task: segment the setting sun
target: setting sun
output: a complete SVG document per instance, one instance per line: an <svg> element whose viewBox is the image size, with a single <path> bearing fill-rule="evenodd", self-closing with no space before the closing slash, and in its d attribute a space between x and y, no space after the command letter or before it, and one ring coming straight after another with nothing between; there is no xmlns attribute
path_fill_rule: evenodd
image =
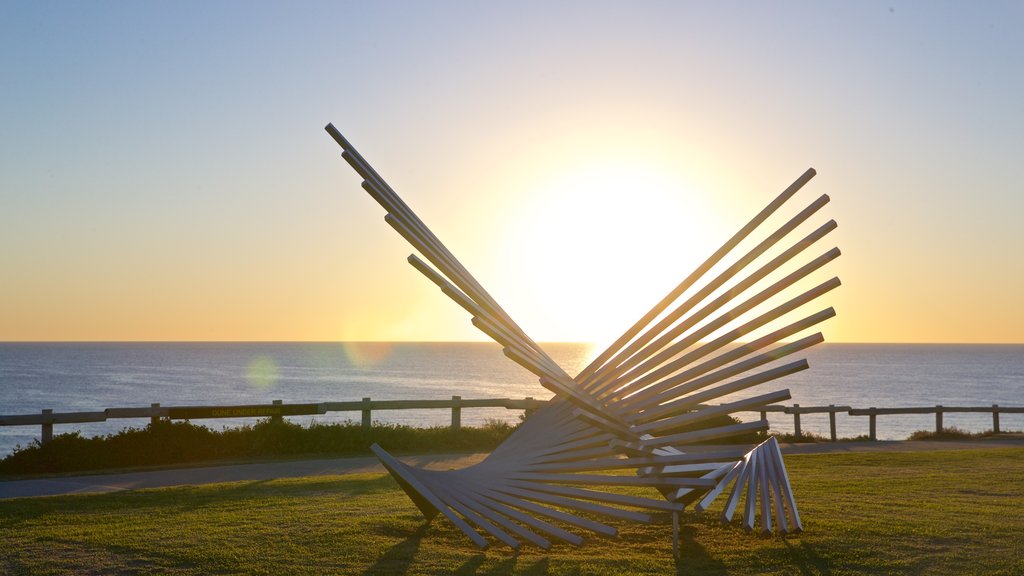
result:
<svg viewBox="0 0 1024 576"><path fill-rule="evenodd" d="M496 232L503 239L500 253L505 262L496 283L507 293L508 309L520 317L522 326L547 340L606 342L615 338L704 259L725 234L717 218L718 209L707 194L697 193L669 171L643 162L596 161L572 167L530 186L521 207Z"/></svg>

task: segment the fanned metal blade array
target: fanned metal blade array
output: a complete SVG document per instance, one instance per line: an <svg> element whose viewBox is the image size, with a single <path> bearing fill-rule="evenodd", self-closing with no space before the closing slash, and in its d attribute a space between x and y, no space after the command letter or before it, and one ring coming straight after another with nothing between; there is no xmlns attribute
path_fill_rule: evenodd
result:
<svg viewBox="0 0 1024 576"><path fill-rule="evenodd" d="M363 179L362 186L386 211L385 221L418 251L408 262L470 314L474 325L501 345L505 355L537 376L554 397L520 426L481 463L461 470L440 472L408 467L375 444L374 452L428 520L441 513L480 547L488 546L487 535L517 549L524 540L546 549L555 540L581 545L584 534L617 535L616 521L651 522L653 511L681 512L687 504L702 512L732 486L721 518L730 522L743 496L743 525L753 531L757 515L763 531L799 531L802 527L778 444L773 437L754 447L708 447L700 445L766 433L768 421L740 422L728 416L738 412L753 412L791 397L787 389L749 395L752 388L808 368L806 359L789 360L790 356L823 341L820 331L804 335L836 312L830 307L817 309L812 302L841 284L835 277L807 288L796 287L840 254L836 247L810 256L804 253L837 226L831 219L796 241L787 237L829 202L828 195L819 197L774 230L763 231L761 226L816 174L810 168L574 378L570 376L522 330L332 124L325 129L343 149L342 156ZM622 487L651 487L665 498L622 494Z"/></svg>

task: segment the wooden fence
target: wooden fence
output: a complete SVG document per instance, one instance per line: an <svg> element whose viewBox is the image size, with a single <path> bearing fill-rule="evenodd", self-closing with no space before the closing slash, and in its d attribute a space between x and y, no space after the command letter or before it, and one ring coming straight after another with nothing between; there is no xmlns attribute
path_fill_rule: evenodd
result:
<svg viewBox="0 0 1024 576"><path fill-rule="evenodd" d="M34 425L41 426L41 443L52 441L54 424L92 423L122 418L150 418L153 423L164 417L173 420L219 418L269 418L279 420L285 416L320 415L330 412L360 412L362 427L371 428L372 414L374 410L451 409L451 426L457 430L461 427L461 409L466 408L502 408L532 412L547 402L528 397L523 399L463 399L459 396L452 396L451 400L373 400L367 397L359 401L286 404L277 399L270 404L213 406L185 406L163 407L158 403L138 408L110 408L100 411L55 413L52 409L44 409L40 414L18 415L0 415L0 426L17 426ZM956 407L950 406L854 409L849 406L802 406L795 404L791 406L777 405L764 406L758 410L762 419L767 419L768 412L792 414L795 436L801 437L801 415L827 413L830 421L830 441L837 441L836 414L843 413L852 416L869 416L869 439L876 440L876 418L881 415L936 414L936 432L943 431L943 413L992 413L992 431L1000 432L999 414L1004 413L1024 413L1024 407L1001 407L997 405L978 407Z"/></svg>
<svg viewBox="0 0 1024 576"><path fill-rule="evenodd" d="M123 418L150 418L153 424L160 419L183 420L218 418L268 418L279 420L285 416L320 415L330 412L361 412L361 423L364 428L370 428L372 423L372 411L379 410L431 409L451 409L451 426L457 430L461 427L461 409L466 408L504 408L512 410L523 410L529 413L543 405L545 401L529 397L522 399L463 399L459 396L452 396L451 400L373 400L368 397L360 401L284 404L280 399L267 404L208 406L180 406L166 407L154 402L149 407L127 408L109 408L99 411L54 413L52 409L43 409L41 414L17 415L0 415L0 426L41 425L41 443L45 444L52 440L54 424L94 423Z"/></svg>

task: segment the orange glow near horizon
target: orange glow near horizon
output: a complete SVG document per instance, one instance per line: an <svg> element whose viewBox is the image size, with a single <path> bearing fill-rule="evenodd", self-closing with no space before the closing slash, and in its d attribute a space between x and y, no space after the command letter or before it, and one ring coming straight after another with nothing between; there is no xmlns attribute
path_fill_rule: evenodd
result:
<svg viewBox="0 0 1024 576"><path fill-rule="evenodd" d="M821 327L828 342L1024 343L1024 234L1019 151L1024 147L1023 74L1008 74L1024 51L1018 4L900 6L869 3L745 4L670 2L634 4L599 1L584 3L480 3L472 7L409 2L400 10L329 2L306 11L268 2L239 11L221 3L173 15L154 3L119 3L104 9L55 10L47 3L20 3L0 20L0 66L7 70L0 137L0 341L482 341L467 315L404 261L413 250L388 226L322 127L333 122L527 333L537 341L610 342L810 165L819 171L798 200L803 204L824 193L833 199L824 213L840 225L827 241L844 253L830 269L844 284L824 299L839 314ZM253 383L272 380L270 365L255 365ZM351 351L372 363L373 349Z"/></svg>

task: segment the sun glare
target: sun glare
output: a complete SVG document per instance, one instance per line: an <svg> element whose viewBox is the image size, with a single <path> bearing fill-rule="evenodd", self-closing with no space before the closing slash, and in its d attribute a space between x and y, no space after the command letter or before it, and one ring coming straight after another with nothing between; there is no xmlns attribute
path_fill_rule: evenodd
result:
<svg viewBox="0 0 1024 576"><path fill-rule="evenodd" d="M686 182L672 172L639 162L629 165L611 162L582 165L534 185L517 213L509 216L509 229L503 234L501 284L507 287L509 308L529 333L539 340L607 343L617 337L708 255L712 244L722 239L715 202L703 193L688 188Z"/></svg>

